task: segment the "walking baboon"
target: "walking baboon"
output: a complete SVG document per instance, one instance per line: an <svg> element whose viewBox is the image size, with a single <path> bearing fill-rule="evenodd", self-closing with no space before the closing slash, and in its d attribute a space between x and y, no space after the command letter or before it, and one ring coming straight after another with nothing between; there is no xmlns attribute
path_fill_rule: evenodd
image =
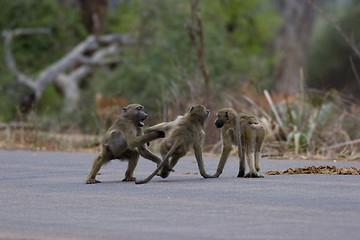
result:
<svg viewBox="0 0 360 240"><path fill-rule="evenodd" d="M133 177L133 173L138 161L139 155L154 162L158 165L161 163L161 159L156 156L146 148L145 143L149 142L155 139L160 138L165 136L163 132L156 131L143 135L141 127L143 127L143 122L148 116L144 111L142 106L138 104L131 104L123 108L122 114L119 118L115 120L111 127L107 131L100 145L99 152L93 163L92 168L87 178L86 182L87 184L100 183L100 181L96 180L96 176L102 165L114 159L124 160L128 160L128 166L123 181L136 181L135 177Z"/></svg>
<svg viewBox="0 0 360 240"><path fill-rule="evenodd" d="M238 115L232 108L223 108L218 112L215 124L216 128L222 128L221 134L223 147L220 160L214 177L218 177L222 172L229 155L232 149L232 145L236 145L238 148L238 155L240 159L239 172L237 177L244 177L258 178L263 176L258 173L260 169L261 148L264 140L265 132L263 124L256 118L254 116L243 114ZM250 171L245 175L246 166L245 165L245 154L246 156Z"/></svg>
<svg viewBox="0 0 360 240"><path fill-rule="evenodd" d="M204 123L210 112L203 105L197 105L190 108L190 111L183 116L179 117L173 122L162 123L154 126L147 129L148 134L149 133L161 131L166 133L168 131L168 136L167 133L164 140L160 146L160 150L163 160L161 164L157 168L149 177L141 181L136 181L137 184L145 183L149 181L160 171L160 177L166 178L179 159L185 155L193 147L200 173L204 178L208 178L212 175L207 174L204 168L204 165L202 157L202 146L205 134L204 129Z"/></svg>

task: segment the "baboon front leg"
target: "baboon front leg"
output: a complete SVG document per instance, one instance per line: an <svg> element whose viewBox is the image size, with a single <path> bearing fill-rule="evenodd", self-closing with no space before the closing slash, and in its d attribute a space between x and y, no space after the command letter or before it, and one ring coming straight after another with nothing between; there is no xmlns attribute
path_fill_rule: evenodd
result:
<svg viewBox="0 0 360 240"><path fill-rule="evenodd" d="M204 167L204 163L202 157L202 147L200 146L196 146L195 144L194 149L194 151L198 166L201 176L205 178L213 178L216 176L207 174Z"/></svg>
<svg viewBox="0 0 360 240"><path fill-rule="evenodd" d="M243 148L239 148L238 151L239 161L240 159L239 166L239 172L237 176L238 177L244 177L245 175L246 168L245 157L245 149Z"/></svg>
<svg viewBox="0 0 360 240"><path fill-rule="evenodd" d="M135 169L138 162L139 156L139 154L138 153L134 153L134 154L130 159L129 157L128 163L128 167L125 173L125 177L122 181L130 182L131 181L135 181L136 179L133 175Z"/></svg>
<svg viewBox="0 0 360 240"><path fill-rule="evenodd" d="M139 152L141 156L156 163L157 165L157 166L161 163L161 159L148 150L143 144L142 146L138 147Z"/></svg>
<svg viewBox="0 0 360 240"><path fill-rule="evenodd" d="M218 165L216 172L216 173L212 176L216 178L220 176L222 173L227 160L232 149L232 147L226 147L224 146L222 150L221 156Z"/></svg>
<svg viewBox="0 0 360 240"><path fill-rule="evenodd" d="M102 165L110 160L107 155L105 150L101 145L101 148L98 154L93 163L92 168L87 178L86 183L87 184L91 184L100 183L100 181L98 180L96 180L96 176L100 169Z"/></svg>
<svg viewBox="0 0 360 240"><path fill-rule="evenodd" d="M160 131L154 131L156 132L151 132L144 135L138 136L131 141L127 142L128 145L130 149L132 149L140 146L152 141L156 139L165 137L165 133Z"/></svg>

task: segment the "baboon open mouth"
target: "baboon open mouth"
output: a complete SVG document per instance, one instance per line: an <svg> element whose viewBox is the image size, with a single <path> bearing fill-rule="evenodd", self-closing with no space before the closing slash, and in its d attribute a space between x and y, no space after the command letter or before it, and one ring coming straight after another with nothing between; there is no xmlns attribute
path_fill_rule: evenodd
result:
<svg viewBox="0 0 360 240"><path fill-rule="evenodd" d="M147 119L145 117L144 119L140 119L138 123L139 126L142 127L144 126L144 122L143 121Z"/></svg>
<svg viewBox="0 0 360 240"><path fill-rule="evenodd" d="M139 126L142 127L144 126L144 122L142 122L148 118L146 117L142 118L141 118L138 123Z"/></svg>

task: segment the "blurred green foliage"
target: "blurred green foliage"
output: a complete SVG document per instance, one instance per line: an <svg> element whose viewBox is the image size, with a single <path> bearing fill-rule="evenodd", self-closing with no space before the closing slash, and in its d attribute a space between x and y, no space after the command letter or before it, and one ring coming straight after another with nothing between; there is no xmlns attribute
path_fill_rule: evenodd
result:
<svg viewBox="0 0 360 240"><path fill-rule="evenodd" d="M349 93L352 93L355 97L360 92L360 82L357 81L349 59L351 57L359 73L360 71L360 59L336 30L335 27L319 14L315 22L313 40L309 50L307 63L308 71L308 86L313 88L328 89L332 88ZM360 38L360 30L358 26L360 25L360 6L358 1L352 0L343 2L343 4L336 7L330 4L326 5L329 16L338 24L345 35L348 36L353 45L360 50L358 42Z"/></svg>
<svg viewBox="0 0 360 240"><path fill-rule="evenodd" d="M100 93L105 97L120 96L131 102L143 104L150 116L148 124L162 121L164 104L168 105L172 115L182 114L187 106L203 100L204 83L195 51L185 27L190 21L190 0L120 0L108 2L110 6L105 21L103 34L114 33L130 34L137 44L121 47L114 57L121 58L122 62L108 66L100 66L81 82L81 95L76 112L66 113L63 109L63 97L54 85L49 85L37 106L30 113L22 114L20 103L23 99L31 97L31 90L18 83L5 64L4 45L0 44L0 118L0 122L5 122L25 119L35 126L60 131L95 133L102 132L99 120L95 114L95 94ZM251 82L261 93L264 88L271 92L270 80L277 56L282 53L273 53L273 43L282 20L274 1L266 0L204 0L199 2L205 41L205 61L211 76L212 108L224 107L228 93L236 99L241 99L241 84ZM330 23L317 14L313 40L309 50L306 72L306 85L302 82L297 104L277 106L286 130L288 146L301 152L318 151L323 145L332 144L359 137L359 121L354 121L359 110L356 106L337 102L337 93L334 98L327 95L310 96L307 87L342 89L346 86L351 93L360 91L348 58L352 57L359 73L360 61ZM12 44L12 50L20 71L34 77L69 52L89 35L82 24L79 6L75 1L0 0L0 30L23 28L49 28L52 32L51 36L35 34L15 37ZM318 1L350 38L357 48L360 37L359 23L360 7L358 0L336 1ZM258 95L253 94L255 103ZM252 109L244 109L251 113Z"/></svg>
<svg viewBox="0 0 360 240"><path fill-rule="evenodd" d="M80 122L84 131L93 131L98 125L94 112L94 95L99 92L106 96L122 96L130 102L138 102L145 105L147 112L156 119L161 119L163 101L180 101L184 104L202 97L203 81L194 49L184 26L190 22L190 1L164 0L120 0L116 5L112 2L106 17L104 33L130 33L134 39L140 41L134 46L124 46L116 55L123 60L119 65L108 67L100 67L82 83L82 94L77 112L68 116L62 110L62 97L54 86L49 86L34 113L37 116L57 119L63 123ZM211 76L211 89L214 98L220 101L225 91L237 95L241 83L250 81L260 90L268 87L275 61L275 55L272 48L273 41L281 19L271 0L214 0L212 1L200 1L200 11L205 35L205 60ZM44 35L33 35L16 37L13 42L12 49L20 71L30 75L34 75L59 59L85 38L87 34L81 22L80 11L75 1L64 4L60 1L12 0L13 1L0 0L0 29L30 28L45 27L52 29L51 37ZM311 87L319 87L340 79L355 82L348 58L354 55L335 30L324 20L318 17L314 39L310 49L307 83ZM19 97L29 94L29 89L18 84L6 66L4 57L0 57L0 90L4 93L0 97L0 121L10 121L17 118L19 111ZM346 5L336 16L344 30L355 40L360 38L358 29L354 27L359 20L360 7L353 1L347 1L350 5ZM5 57L3 45L0 45L0 54ZM359 66L358 59L354 58L355 64ZM342 76L344 68L348 71Z"/></svg>
<svg viewBox="0 0 360 240"><path fill-rule="evenodd" d="M174 99L173 91L178 92L182 100L192 99L190 85L195 87L201 98L203 81L196 57L195 50L190 41L187 31L184 26L190 22L190 1L171 1L151 0L146 2L140 1L124 1L119 6L108 13L107 29L111 32L131 32L142 44L136 47L124 47L119 54L123 59L123 63L112 71L105 69L99 69L91 81L90 91L101 92L110 95L119 95L127 99L131 102L143 103L149 112L160 117L163 102L167 99ZM223 1L200 1L200 11L204 30L205 44L205 60L211 76L211 86L214 97L220 97L224 91L234 92L242 82L252 80L260 85L270 77L271 68L274 63L269 45L273 38L280 20L269 1L248 0L244 1L231 0ZM100 82L96 79L107 79Z"/></svg>
<svg viewBox="0 0 360 240"><path fill-rule="evenodd" d="M12 51L17 64L17 68L22 72L31 76L35 76L42 70L56 61L75 46L79 42L85 38L86 34L85 30L82 26L80 19L79 9L69 6L61 4L57 1L17 0L8 1L4 0L0 0L0 29L5 30L10 30L20 28L49 28L52 32L51 36L38 34L18 36L13 39L12 46ZM19 103L23 97L31 94L30 90L16 82L15 78L8 69L5 62L5 57L3 45L0 45L0 74L1 78L0 83L0 89L3 94L0 97L0 121L11 121L18 116ZM57 111L59 114L59 94L54 91L53 86L49 86L37 109L37 114L46 114Z"/></svg>

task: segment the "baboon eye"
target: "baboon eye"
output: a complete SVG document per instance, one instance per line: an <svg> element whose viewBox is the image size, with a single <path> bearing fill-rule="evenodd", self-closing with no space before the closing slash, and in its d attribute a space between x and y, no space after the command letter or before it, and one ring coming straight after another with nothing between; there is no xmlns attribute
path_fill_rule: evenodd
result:
<svg viewBox="0 0 360 240"><path fill-rule="evenodd" d="M141 110L142 108L141 107L137 107L137 110Z"/></svg>

